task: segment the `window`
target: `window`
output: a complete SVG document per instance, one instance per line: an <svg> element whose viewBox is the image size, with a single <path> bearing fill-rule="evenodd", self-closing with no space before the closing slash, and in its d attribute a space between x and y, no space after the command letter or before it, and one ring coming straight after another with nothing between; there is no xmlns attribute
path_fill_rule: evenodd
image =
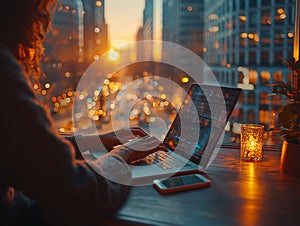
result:
<svg viewBox="0 0 300 226"><path fill-rule="evenodd" d="M257 0L250 0L249 2L251 9L253 6L253 8L257 7Z"/></svg>
<svg viewBox="0 0 300 226"><path fill-rule="evenodd" d="M256 83L257 85L258 79L258 74L256 70L250 70L249 73L249 81L250 83L255 85Z"/></svg>
<svg viewBox="0 0 300 226"><path fill-rule="evenodd" d="M104 1L63 0L56 10L52 29L44 43L46 52L42 66L46 76L41 82L43 100L50 108L58 130L68 132L72 131L74 127L72 120L72 106L75 96L86 101L87 108L91 108L90 115L97 122L98 130L102 132L109 129L109 121L114 108L117 104L118 93L131 81L147 78L146 74L153 76L165 74L168 79L178 76L171 69L156 71L150 65L148 70L123 70L118 72L119 76L107 77L106 84L99 84L99 89L87 98L84 90L80 93L76 92L76 86L89 66L110 50L112 50L112 59L118 60L118 54L113 52L115 48L137 41L159 39L164 41L173 42L186 47L202 58L224 85L235 86L240 82L247 85L240 98L237 107L238 114L231 118L232 122L240 123L245 122L254 122L269 125L271 116L270 109L277 111L283 100L278 96L270 98L271 89L266 84L291 80L291 76L282 63L282 58L291 56L293 51L295 12L294 7L295 1L279 0L250 0L244 1L212 0L208 1L188 0L181 4L177 0L159 1L120 1L116 4L109 0ZM138 108L130 113L130 122L137 125L143 124L147 119L150 123L153 118L145 118ZM140 49L128 58L135 59L142 55L150 52ZM162 90L167 87L161 87L156 79L152 84L158 84L156 88ZM171 99L172 104L177 106L180 100ZM238 70L239 66L245 68L242 75ZM191 80L183 84L188 86ZM164 115L175 115L169 112ZM133 96L127 97L132 99L137 98ZM130 17L132 22L126 22ZM123 15L117 14L121 10Z"/></svg>
<svg viewBox="0 0 300 226"><path fill-rule="evenodd" d="M269 96L267 92L261 92L260 95L260 104L263 105L268 105L269 103Z"/></svg>
<svg viewBox="0 0 300 226"><path fill-rule="evenodd" d="M279 83L283 82L283 75L282 71L275 71L273 75L273 79L274 83Z"/></svg>
<svg viewBox="0 0 300 226"><path fill-rule="evenodd" d="M270 72L266 71L261 71L260 76L261 82L262 84L266 84L270 82L270 76L271 78Z"/></svg>
<svg viewBox="0 0 300 226"><path fill-rule="evenodd" d="M274 53L274 58L273 62L274 60L274 65L276 65L281 66L282 65L283 57L283 52L280 50L275 50Z"/></svg>
<svg viewBox="0 0 300 226"><path fill-rule="evenodd" d="M256 116L254 115L256 115L254 110L249 110L247 113L247 122L250 123L255 123L256 121Z"/></svg>
<svg viewBox="0 0 300 226"><path fill-rule="evenodd" d="M266 30L262 30L260 41L261 41L261 46L264 47L269 47L271 43L271 33L269 29L264 29Z"/></svg>
<svg viewBox="0 0 300 226"><path fill-rule="evenodd" d="M249 52L249 64L254 65L256 65L257 61L256 60L256 52Z"/></svg>
<svg viewBox="0 0 300 226"><path fill-rule="evenodd" d="M286 10L282 7L278 7L280 8L275 8L274 17L275 24L279 24L277 25L283 24L285 19L287 19Z"/></svg>
<svg viewBox="0 0 300 226"><path fill-rule="evenodd" d="M257 104L256 103L255 93L253 91L249 91L248 96L248 104L253 105Z"/></svg>
<svg viewBox="0 0 300 226"><path fill-rule="evenodd" d="M260 61L261 65L269 65L269 52L265 51L261 52L260 58L262 60Z"/></svg>
<svg viewBox="0 0 300 226"><path fill-rule="evenodd" d="M252 27L256 26L257 24L258 17L256 9L255 11L250 11L249 18L250 16L249 21L249 25Z"/></svg>
<svg viewBox="0 0 300 226"><path fill-rule="evenodd" d="M277 46L283 46L285 38L284 30L275 29L274 32L274 45Z"/></svg>
<svg viewBox="0 0 300 226"><path fill-rule="evenodd" d="M262 10L261 13L261 25L264 26L268 26L272 24L272 20L270 11L268 10Z"/></svg>

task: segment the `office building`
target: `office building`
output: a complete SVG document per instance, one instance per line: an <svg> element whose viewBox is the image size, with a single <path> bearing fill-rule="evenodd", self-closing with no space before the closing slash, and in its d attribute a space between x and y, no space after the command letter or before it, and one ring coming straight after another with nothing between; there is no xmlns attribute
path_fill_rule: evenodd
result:
<svg viewBox="0 0 300 226"><path fill-rule="evenodd" d="M103 54L108 51L109 47L108 38L108 28L105 19L105 0L90 0L88 1L82 1L84 13L83 11L83 15L84 43L84 49L83 47L84 55L84 59L88 65L89 64L98 59Z"/></svg>
<svg viewBox="0 0 300 226"><path fill-rule="evenodd" d="M108 50L107 23L106 25L104 12L105 4L104 0L99 1L95 0L84 1L80 0L73 1L71 0L62 0L57 6L53 19L52 28L44 42L44 45L46 50L43 65L43 70L46 76L43 79L52 84L53 89L52 95L58 95L67 90L74 90L80 78L89 65L97 59ZM51 94L49 88L47 94Z"/></svg>
<svg viewBox="0 0 300 226"><path fill-rule="evenodd" d="M274 126L274 118L276 110L282 105L282 100L280 96L276 96L270 97L271 88L265 85L269 83L279 83L283 81L287 82L290 78L289 72L286 66L282 64L283 58L290 58L293 54L294 16L295 0L230 0L204 0L204 9L203 13L205 20L205 48L204 61L210 66L220 83L224 85L235 86L237 85L245 90L240 100L242 104L238 114L238 122L259 123L269 126Z"/></svg>
<svg viewBox="0 0 300 226"><path fill-rule="evenodd" d="M162 16L162 37L163 41L167 41L176 43L181 45L195 52L198 56L203 57L204 30L203 4L203 0L164 0L162 7L163 11Z"/></svg>

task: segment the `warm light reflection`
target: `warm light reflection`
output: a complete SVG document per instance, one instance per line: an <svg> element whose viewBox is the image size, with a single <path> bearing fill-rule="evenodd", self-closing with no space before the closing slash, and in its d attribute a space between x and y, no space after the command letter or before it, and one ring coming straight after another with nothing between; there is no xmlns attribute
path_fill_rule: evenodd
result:
<svg viewBox="0 0 300 226"><path fill-rule="evenodd" d="M154 60L159 61L161 60L162 50L162 46L160 45L154 45L153 48L153 56Z"/></svg>
<svg viewBox="0 0 300 226"><path fill-rule="evenodd" d="M239 217L240 215L241 221L241 222L245 222L245 225L256 225L256 222L258 222L258 218L260 214L259 210L262 205L262 203L260 203L260 196L259 196L262 190L260 183L258 183L256 174L255 165L254 163L248 163L247 165L243 165L241 169L241 176L243 179L243 183L241 183L240 194L241 196L245 201L239 210L240 212Z"/></svg>

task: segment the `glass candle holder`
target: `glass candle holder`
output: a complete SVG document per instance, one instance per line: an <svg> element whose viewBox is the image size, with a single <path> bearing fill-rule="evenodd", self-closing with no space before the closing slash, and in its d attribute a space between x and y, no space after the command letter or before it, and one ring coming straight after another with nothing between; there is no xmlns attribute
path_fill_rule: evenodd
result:
<svg viewBox="0 0 300 226"><path fill-rule="evenodd" d="M241 127L241 148L240 152L242 161L249 161L254 162L261 161L262 159L263 138L264 132L264 127L263 125L253 124L243 124Z"/></svg>

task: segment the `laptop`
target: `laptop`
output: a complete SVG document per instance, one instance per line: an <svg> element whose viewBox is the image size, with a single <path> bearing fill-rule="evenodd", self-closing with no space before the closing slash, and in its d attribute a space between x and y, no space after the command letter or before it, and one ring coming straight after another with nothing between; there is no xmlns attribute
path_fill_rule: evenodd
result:
<svg viewBox="0 0 300 226"><path fill-rule="evenodd" d="M188 90L187 94L170 127L162 143L167 147L168 151L159 151L133 163L130 166L132 173L133 184L152 184L154 179L160 179L167 178L175 174L182 174L200 172L206 169L214 159L218 152L217 144L224 133L225 127L231 115L241 92L241 88L229 87L223 87L211 85L206 85L192 84ZM99 153L94 153L94 157L100 157Z"/></svg>

